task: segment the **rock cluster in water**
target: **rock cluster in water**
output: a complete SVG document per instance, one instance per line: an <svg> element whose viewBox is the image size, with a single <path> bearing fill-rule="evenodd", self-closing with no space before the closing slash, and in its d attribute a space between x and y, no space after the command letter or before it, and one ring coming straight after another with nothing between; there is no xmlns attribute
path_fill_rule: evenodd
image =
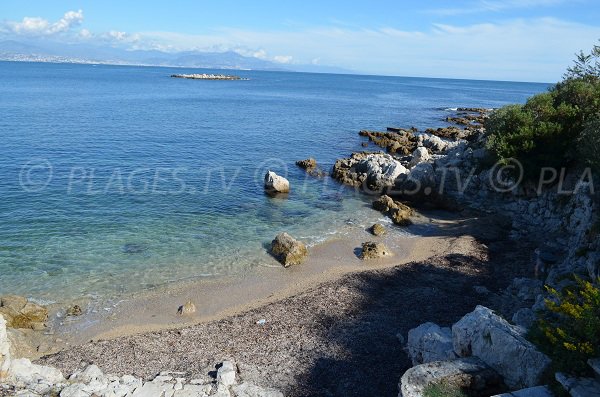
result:
<svg viewBox="0 0 600 397"><path fill-rule="evenodd" d="M174 74L170 77L177 78L191 79L208 80L247 80L249 79L239 77L239 76L219 74L208 74L202 73L204 74Z"/></svg>

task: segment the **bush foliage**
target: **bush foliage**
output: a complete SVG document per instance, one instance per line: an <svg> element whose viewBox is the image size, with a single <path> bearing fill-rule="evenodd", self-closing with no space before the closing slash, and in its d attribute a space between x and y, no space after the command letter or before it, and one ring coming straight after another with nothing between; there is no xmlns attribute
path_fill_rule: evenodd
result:
<svg viewBox="0 0 600 397"><path fill-rule="evenodd" d="M505 161L512 158L519 160L523 165L526 177L536 179L543 167L561 168L576 164L590 164L597 160L596 152L591 151L586 147L591 143L594 148L600 145L598 128L600 117L600 66L598 62L600 55L600 47L596 45L589 55L580 54L572 67L568 69L565 79L552 87L548 92L536 95L528 99L525 105L508 105L494 112L486 122L486 128L488 135L488 148L496 160Z"/></svg>
<svg viewBox="0 0 600 397"><path fill-rule="evenodd" d="M542 314L530 333L531 340L539 346L541 350L551 358L555 370L578 376L591 376L591 369L587 364L587 360L600 355L600 288L589 281L577 279L576 287L567 288L562 293L548 287L551 297L546 300L547 313Z"/></svg>

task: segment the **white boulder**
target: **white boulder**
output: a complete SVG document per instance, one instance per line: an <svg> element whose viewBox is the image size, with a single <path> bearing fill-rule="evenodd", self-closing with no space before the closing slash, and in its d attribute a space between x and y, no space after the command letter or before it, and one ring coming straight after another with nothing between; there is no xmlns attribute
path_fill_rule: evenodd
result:
<svg viewBox="0 0 600 397"><path fill-rule="evenodd" d="M426 148L422 146L418 147L413 151L411 160L409 163L409 168L411 168L417 165L417 164L429 161L431 157L427 148Z"/></svg>
<svg viewBox="0 0 600 397"><path fill-rule="evenodd" d="M452 335L451 329L447 327L443 328L433 323L429 322L412 329L408 332L407 345L409 355L414 365L422 364L434 361L438 361L449 360L457 358L453 348Z"/></svg>
<svg viewBox="0 0 600 397"><path fill-rule="evenodd" d="M452 327L454 352L461 357L476 356L504 377L505 382L510 388L517 389L531 387L539 385L540 380L550 363L550 359L523 337L521 328L512 325L486 307L478 306L474 311L466 315Z"/></svg>
<svg viewBox="0 0 600 397"><path fill-rule="evenodd" d="M475 395L490 395L497 392L502 382L501 377L492 369L476 357L469 357L446 361L438 361L419 365L411 368L405 372L400 381L399 388L400 392L398 397L423 397L423 393L426 387L432 384L437 384L442 383L463 390L473 391Z"/></svg>
<svg viewBox="0 0 600 397"><path fill-rule="evenodd" d="M11 356L10 355L10 340L9 342L6 326L6 322L2 314L0 314L0 382L4 381L7 378L9 369Z"/></svg>
<svg viewBox="0 0 600 397"><path fill-rule="evenodd" d="M228 387L236 383L236 371L235 367L233 363L229 361L224 361L221 367L217 370L217 385L222 386Z"/></svg>
<svg viewBox="0 0 600 397"><path fill-rule="evenodd" d="M408 170L398 161L388 154L370 154L363 160L365 169L367 176L368 187L381 188L394 185L395 181L400 175L408 173Z"/></svg>
<svg viewBox="0 0 600 397"><path fill-rule="evenodd" d="M290 190L290 186L289 181L285 178L276 174L275 172L269 171L265 174L264 182L264 186L266 191L270 193L288 193Z"/></svg>

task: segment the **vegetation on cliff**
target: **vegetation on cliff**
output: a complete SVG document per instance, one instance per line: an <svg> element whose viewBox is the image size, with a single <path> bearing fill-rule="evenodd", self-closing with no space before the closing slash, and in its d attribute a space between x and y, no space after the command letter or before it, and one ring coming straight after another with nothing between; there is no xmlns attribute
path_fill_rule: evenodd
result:
<svg viewBox="0 0 600 397"><path fill-rule="evenodd" d="M563 80L551 87L549 91L529 98L525 105L511 105L503 107L492 114L485 124L488 135L488 148L495 159L504 162L512 158L519 160L524 168L525 176L531 179L536 179L544 166L558 169L575 165L595 166L600 171L600 129L600 46L595 46L589 54L580 53L572 66L568 68Z"/></svg>

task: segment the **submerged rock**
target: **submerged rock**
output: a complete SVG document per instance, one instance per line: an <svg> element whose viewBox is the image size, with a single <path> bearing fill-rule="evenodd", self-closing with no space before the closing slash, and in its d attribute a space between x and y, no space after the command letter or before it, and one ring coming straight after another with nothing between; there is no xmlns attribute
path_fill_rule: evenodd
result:
<svg viewBox="0 0 600 397"><path fill-rule="evenodd" d="M300 241L295 239L287 233L283 232L283 233L278 234L271 244L271 254L285 267L287 267L300 264L305 261L308 254L308 250L305 244Z"/></svg>
<svg viewBox="0 0 600 397"><path fill-rule="evenodd" d="M327 173L318 167L316 160L313 158L308 158L308 159L296 161L296 165L301 168L305 170L310 175L314 177L319 177L317 178L326 177Z"/></svg>
<svg viewBox="0 0 600 397"><path fill-rule="evenodd" d="M385 234L386 232L386 230L384 226L378 223L375 223L370 229L371 233L375 236L381 236Z"/></svg>
<svg viewBox="0 0 600 397"><path fill-rule="evenodd" d="M391 251L382 243L378 242L366 242L362 244L362 250L360 256L361 259L365 260L372 259L376 259L393 255Z"/></svg>
<svg viewBox="0 0 600 397"><path fill-rule="evenodd" d="M8 295L0 298L0 314L4 315L8 327L13 328L25 328L37 330L43 329L48 318L48 310L42 306L30 301L26 298L13 295Z"/></svg>
<svg viewBox="0 0 600 397"><path fill-rule="evenodd" d="M69 307L66 312L67 316L79 316L84 313L83 312L82 308L78 305L74 305L70 307Z"/></svg>
<svg viewBox="0 0 600 397"><path fill-rule="evenodd" d="M181 315L188 315L192 314L196 312L196 308L194 304L190 299L186 303L178 308L178 314Z"/></svg>
<svg viewBox="0 0 600 397"><path fill-rule="evenodd" d="M275 172L269 171L265 174L264 183L265 190L269 193L288 193L290 190L290 186L289 181L285 178L276 174Z"/></svg>
<svg viewBox="0 0 600 397"><path fill-rule="evenodd" d="M315 159L313 158L308 158L308 159L296 161L296 165L303 169L307 170L310 169L317 167L317 163Z"/></svg>

